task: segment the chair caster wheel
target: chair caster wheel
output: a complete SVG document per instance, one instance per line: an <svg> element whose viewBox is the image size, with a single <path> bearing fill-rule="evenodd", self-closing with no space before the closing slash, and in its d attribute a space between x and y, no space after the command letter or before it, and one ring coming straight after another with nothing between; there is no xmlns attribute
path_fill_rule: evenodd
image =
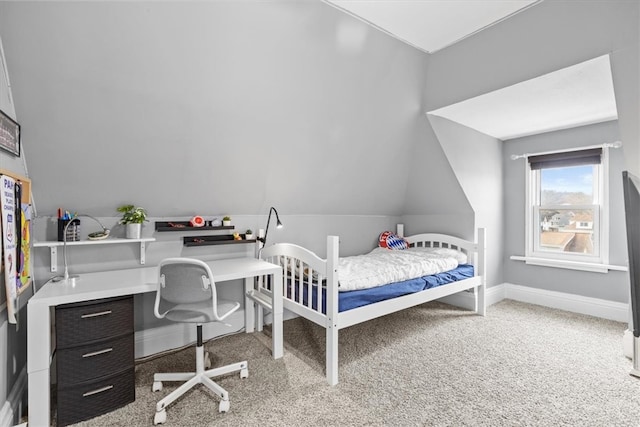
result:
<svg viewBox="0 0 640 427"><path fill-rule="evenodd" d="M225 413L229 411L230 407L230 401L228 400L221 400L219 406L219 412L221 413L225 412Z"/></svg>
<svg viewBox="0 0 640 427"><path fill-rule="evenodd" d="M248 369L245 368L240 370L240 377L241 379L246 378L248 378L249 372L248 374Z"/></svg>
<svg viewBox="0 0 640 427"><path fill-rule="evenodd" d="M152 387L152 392L161 391L163 387L162 382L158 381L154 381ZM166 416L165 417L166 419Z"/></svg>
<svg viewBox="0 0 640 427"><path fill-rule="evenodd" d="M162 411L158 412L155 413L154 420L154 425L160 424L164 424L166 421L166 410L163 409Z"/></svg>

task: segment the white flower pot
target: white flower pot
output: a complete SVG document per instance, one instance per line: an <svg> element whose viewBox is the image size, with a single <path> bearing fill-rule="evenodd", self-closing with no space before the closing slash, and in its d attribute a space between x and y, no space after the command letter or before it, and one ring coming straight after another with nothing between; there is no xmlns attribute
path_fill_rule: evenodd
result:
<svg viewBox="0 0 640 427"><path fill-rule="evenodd" d="M129 223L131 224L126 224L126 238L133 239L139 239L141 236L141 228L142 224L138 223Z"/></svg>
<svg viewBox="0 0 640 427"><path fill-rule="evenodd" d="M231 225L231 221L224 221L223 219L222 224L223 222L223 226L229 226Z"/></svg>
<svg viewBox="0 0 640 427"><path fill-rule="evenodd" d="M245 237L246 240L250 240L254 238L253 234L246 234Z"/></svg>

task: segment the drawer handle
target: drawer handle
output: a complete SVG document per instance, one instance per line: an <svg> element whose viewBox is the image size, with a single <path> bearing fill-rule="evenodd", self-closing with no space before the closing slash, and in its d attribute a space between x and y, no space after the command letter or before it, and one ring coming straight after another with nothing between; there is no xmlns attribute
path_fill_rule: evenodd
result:
<svg viewBox="0 0 640 427"><path fill-rule="evenodd" d="M85 358L96 356L102 354L108 353L114 350L112 349L114 348L109 348L105 349L89 353L83 354L82 357Z"/></svg>
<svg viewBox="0 0 640 427"><path fill-rule="evenodd" d="M83 397L86 397L104 392L109 390L113 388L114 387L113 385L109 385L95 390L84 393L83 392Z"/></svg>
<svg viewBox="0 0 640 427"><path fill-rule="evenodd" d="M89 318L96 317L100 316L107 315L111 314L113 312L111 310L107 310L105 311L96 313L86 314L82 315L81 318Z"/></svg>

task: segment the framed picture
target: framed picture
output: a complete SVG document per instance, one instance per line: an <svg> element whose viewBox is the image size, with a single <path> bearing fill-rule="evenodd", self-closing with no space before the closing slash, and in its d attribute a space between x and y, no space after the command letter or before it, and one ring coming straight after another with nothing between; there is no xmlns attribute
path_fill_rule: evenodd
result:
<svg viewBox="0 0 640 427"><path fill-rule="evenodd" d="M16 156L20 156L20 125L0 109L0 148L9 152Z"/></svg>

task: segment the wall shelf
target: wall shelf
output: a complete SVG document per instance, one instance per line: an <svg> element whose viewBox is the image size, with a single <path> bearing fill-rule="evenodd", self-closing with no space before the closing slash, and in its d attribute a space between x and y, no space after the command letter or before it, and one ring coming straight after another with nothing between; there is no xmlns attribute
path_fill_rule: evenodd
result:
<svg viewBox="0 0 640 427"><path fill-rule="evenodd" d="M184 246L188 247L203 246L213 245L234 244L242 244L255 243L257 239L245 239L245 234L240 234L243 240L235 240L233 235L195 236L183 237L183 242Z"/></svg>
<svg viewBox="0 0 640 427"><path fill-rule="evenodd" d="M75 246L98 245L113 244L138 243L140 246L140 264L145 265L145 259L146 243L155 241L155 238L141 238L137 239L119 238L107 238L100 240L86 240L66 242L66 246ZM33 248L42 247L49 247L50 251L50 272L57 272L57 249L64 246L64 242L58 241L37 241L33 243Z"/></svg>
<svg viewBox="0 0 640 427"><path fill-rule="evenodd" d="M163 232L167 231L174 232L179 231L183 232L188 231L221 230L230 230L234 229L234 226L205 226L197 227L191 226L190 221L156 221L155 224L155 230L159 232ZM173 226L169 224L176 224Z"/></svg>

